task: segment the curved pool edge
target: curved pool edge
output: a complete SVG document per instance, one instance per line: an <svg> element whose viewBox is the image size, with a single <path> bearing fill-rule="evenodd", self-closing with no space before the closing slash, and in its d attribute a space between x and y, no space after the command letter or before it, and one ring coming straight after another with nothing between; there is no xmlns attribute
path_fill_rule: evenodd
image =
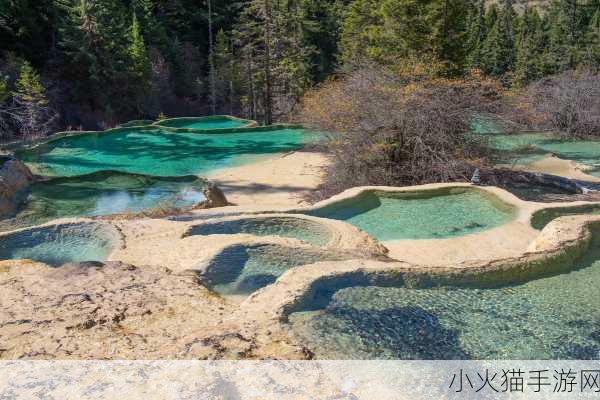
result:
<svg viewBox="0 0 600 400"><path fill-rule="evenodd" d="M169 118L153 122L150 125L173 131L174 132L188 132L189 130L196 131L214 131L223 133L223 130L236 129L241 129L254 127L258 127L259 125L257 121L248 119L241 118L229 115L210 115L212 116L190 117L181 117ZM217 128L202 130L204 129L190 128L182 128L166 125L164 123L179 122L197 122L223 120L223 119L238 122L243 122L246 124L233 128Z"/></svg>
<svg viewBox="0 0 600 400"><path fill-rule="evenodd" d="M126 236L122 231L119 226L109 221L89 218L60 218L38 225L21 228L8 231L0 232L0 241L4 238L32 231L70 226L75 227L85 225L93 225L99 228L106 229L109 234L112 235L111 241L113 245L110 252L106 257L104 261L110 260L112 255L126 248ZM0 267L9 266L23 263L28 264L39 264L50 268L53 267L43 262L29 259L7 259L5 260L0 260Z"/></svg>
<svg viewBox="0 0 600 400"><path fill-rule="evenodd" d="M402 286L412 288L428 288L438 286L446 286L491 288L523 283L531 280L573 271L573 263L587 252L592 238L592 230L600 230L600 216L585 216L566 217L553 221L531 245L528 251L518 256L486 262L468 261L444 267L436 267L399 262L385 262L374 260L353 260L338 262L323 262L296 268L285 273L273 284L258 291L249 297L242 305L245 312L255 315L262 315L267 319L280 323L286 321L289 314L312 303L317 290L337 290L341 288L355 286Z"/></svg>
<svg viewBox="0 0 600 400"><path fill-rule="evenodd" d="M231 222L254 219L259 220L263 220L283 218L290 218L307 221L311 223L322 225L330 233L329 240L321 246L312 244L312 246L333 250L346 252L367 257L384 257L388 254L388 249L371 236L357 228L345 222L325 218L321 218L303 214L283 213L272 212L272 213L227 216L208 219L200 222L191 222L182 236L182 238L193 236L191 232L198 227L216 223ZM246 233L239 233L236 235L245 236L250 236L264 238L290 240L296 240L300 243L311 244L300 239L296 239L274 235L258 236Z"/></svg>

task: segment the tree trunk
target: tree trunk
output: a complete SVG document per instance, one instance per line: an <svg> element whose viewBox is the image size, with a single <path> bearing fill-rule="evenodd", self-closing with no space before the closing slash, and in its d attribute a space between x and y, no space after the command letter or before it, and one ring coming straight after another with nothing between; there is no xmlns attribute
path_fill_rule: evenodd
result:
<svg viewBox="0 0 600 400"><path fill-rule="evenodd" d="M271 28L272 24L271 5L270 0L264 0L265 28L265 58L264 62L265 76L265 112L264 119L265 125L271 125L273 121L272 111L273 104L272 93L271 70Z"/></svg>
<svg viewBox="0 0 600 400"><path fill-rule="evenodd" d="M208 12L209 34L209 56L210 78L210 89L211 107L212 115L216 115L216 79L215 74L214 53L213 38L212 15L212 0L207 0L208 6Z"/></svg>

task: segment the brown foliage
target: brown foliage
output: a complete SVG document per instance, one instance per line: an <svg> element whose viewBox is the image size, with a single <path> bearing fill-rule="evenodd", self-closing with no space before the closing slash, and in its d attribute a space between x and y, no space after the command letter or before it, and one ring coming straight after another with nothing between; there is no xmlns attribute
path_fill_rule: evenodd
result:
<svg viewBox="0 0 600 400"><path fill-rule="evenodd" d="M334 156L334 162L323 190L325 195L358 185L409 185L434 182L465 180L470 178L475 164L479 163L485 151L482 141L483 137L469 134L472 115L488 112L502 95L501 86L495 81L472 76L459 80L451 80L413 75L407 75L370 64L323 85L306 96L299 119L306 126L329 133L330 139L328 146Z"/></svg>
<svg viewBox="0 0 600 400"><path fill-rule="evenodd" d="M531 85L513 100L507 118L529 129L544 130L552 130L566 137L581 138L592 136L600 136L600 74L589 71L568 71L558 75L543 79Z"/></svg>

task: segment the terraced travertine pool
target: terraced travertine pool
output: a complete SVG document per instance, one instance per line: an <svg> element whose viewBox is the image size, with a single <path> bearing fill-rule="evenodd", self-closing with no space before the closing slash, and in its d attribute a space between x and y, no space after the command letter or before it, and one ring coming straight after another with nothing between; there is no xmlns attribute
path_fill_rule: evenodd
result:
<svg viewBox="0 0 600 400"><path fill-rule="evenodd" d="M120 243L120 237L115 228L106 224L89 222L85 223L70 224L66 223L27 229L0 235L0 260L21 259L28 259L45 263L53 267L58 267L68 262L104 261Z"/></svg>
<svg viewBox="0 0 600 400"><path fill-rule="evenodd" d="M502 151L500 162L506 163L529 164L540 160L551 153L563 159L572 160L590 167L590 169L585 172L594 176L600 176L600 141L592 140L562 140L550 134L534 133L528 133L524 134L489 135L489 143L492 148Z"/></svg>
<svg viewBox="0 0 600 400"><path fill-rule="evenodd" d="M233 220L223 221L209 222L194 226L188 231L186 235L206 235L225 234L229 235L234 234L247 234L257 236L278 236L288 238L298 239L317 246L324 246L329 242L332 236L332 232L323 224L305 219L294 217L281 217L256 217L238 218Z"/></svg>
<svg viewBox="0 0 600 400"><path fill-rule="evenodd" d="M577 270L570 273L532 281L525 284L495 289L446 288L410 289L399 287L357 287L339 288L329 300L314 306L325 307L316 311L300 310L289 317L291 334L316 353L317 358L332 359L578 359L598 359L600 355L600 297L597 289L600 284L600 247L599 232L595 232L594 241L588 254L576 264Z"/></svg>
<svg viewBox="0 0 600 400"><path fill-rule="evenodd" d="M271 244L259 244L257 245L235 245L228 248L211 260L202 277L202 281L215 292L227 298L241 300L253 292L272 283L288 269L321 261L339 260L339 255L314 248L300 248Z"/></svg>
<svg viewBox="0 0 600 400"><path fill-rule="evenodd" d="M25 203L15 217L0 221L0 231L41 224L59 218L83 216L87 217L136 212L153 209L167 210L194 205L205 199L202 190L204 181L194 176L165 178L105 171L83 176L56 178L34 182Z"/></svg>
<svg viewBox="0 0 600 400"><path fill-rule="evenodd" d="M17 156L23 160L35 173L47 176L77 176L105 170L109 170L157 176L170 176L201 175L223 168L241 165L255 161L267 155L295 150L307 143L319 140L318 134L299 129L287 129L268 131L253 130L248 132L219 134L183 133L175 133L152 129L143 130L123 128L119 130L100 133L89 133L71 137L64 137L34 148L18 152Z"/></svg>
<svg viewBox="0 0 600 400"><path fill-rule="evenodd" d="M185 118L163 121L159 123L159 125L176 128L181 128L201 130L227 129L232 128L240 128L248 125L252 121L241 119L235 119L223 117L221 118Z"/></svg>
<svg viewBox="0 0 600 400"><path fill-rule="evenodd" d="M356 197L344 200L307 213L311 215L345 221L368 233L380 241L411 239L430 239L455 237L483 231L505 224L516 217L514 208L491 195L480 190L467 188L453 188L444 190L411 192L387 192L367 191Z"/></svg>

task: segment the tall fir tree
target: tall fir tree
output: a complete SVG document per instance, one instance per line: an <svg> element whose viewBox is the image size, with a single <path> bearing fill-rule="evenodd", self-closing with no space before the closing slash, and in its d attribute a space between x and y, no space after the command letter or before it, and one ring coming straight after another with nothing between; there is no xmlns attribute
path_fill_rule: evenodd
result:
<svg viewBox="0 0 600 400"><path fill-rule="evenodd" d="M518 86L523 86L542 77L544 72L543 57L545 50L545 34L543 30L542 21L541 17L535 8L526 8L520 20L519 33L519 38L517 48L517 56L514 69L514 83Z"/></svg>
<svg viewBox="0 0 600 400"><path fill-rule="evenodd" d="M483 47L488 31L486 21L484 0L477 0L474 7L471 9L469 25L468 36L466 43L467 59L467 65L468 69L476 69L481 70L483 66Z"/></svg>
<svg viewBox="0 0 600 400"><path fill-rule="evenodd" d="M583 62L592 69L598 71L600 70L600 8L598 8L596 12L593 14L585 34L583 56Z"/></svg>
<svg viewBox="0 0 600 400"><path fill-rule="evenodd" d="M467 54L464 44L468 36L468 32L467 19L469 11L469 2L466 0L436 0L432 2L431 11L429 16L432 21L432 30L429 40L433 53L433 57L441 63L441 73L446 76L457 76L463 73L466 63Z"/></svg>
<svg viewBox="0 0 600 400"><path fill-rule="evenodd" d="M140 25L135 12L133 12L128 51L131 71L131 83L132 91L135 96L137 110L141 117L144 112L144 103L148 96L150 89L150 81L151 67L149 58L142 34Z"/></svg>
<svg viewBox="0 0 600 400"><path fill-rule="evenodd" d="M512 70L516 57L514 27L515 13L512 0L504 0L502 10L496 19L486 38L483 48L483 69L484 73L494 76L500 77L504 76Z"/></svg>

